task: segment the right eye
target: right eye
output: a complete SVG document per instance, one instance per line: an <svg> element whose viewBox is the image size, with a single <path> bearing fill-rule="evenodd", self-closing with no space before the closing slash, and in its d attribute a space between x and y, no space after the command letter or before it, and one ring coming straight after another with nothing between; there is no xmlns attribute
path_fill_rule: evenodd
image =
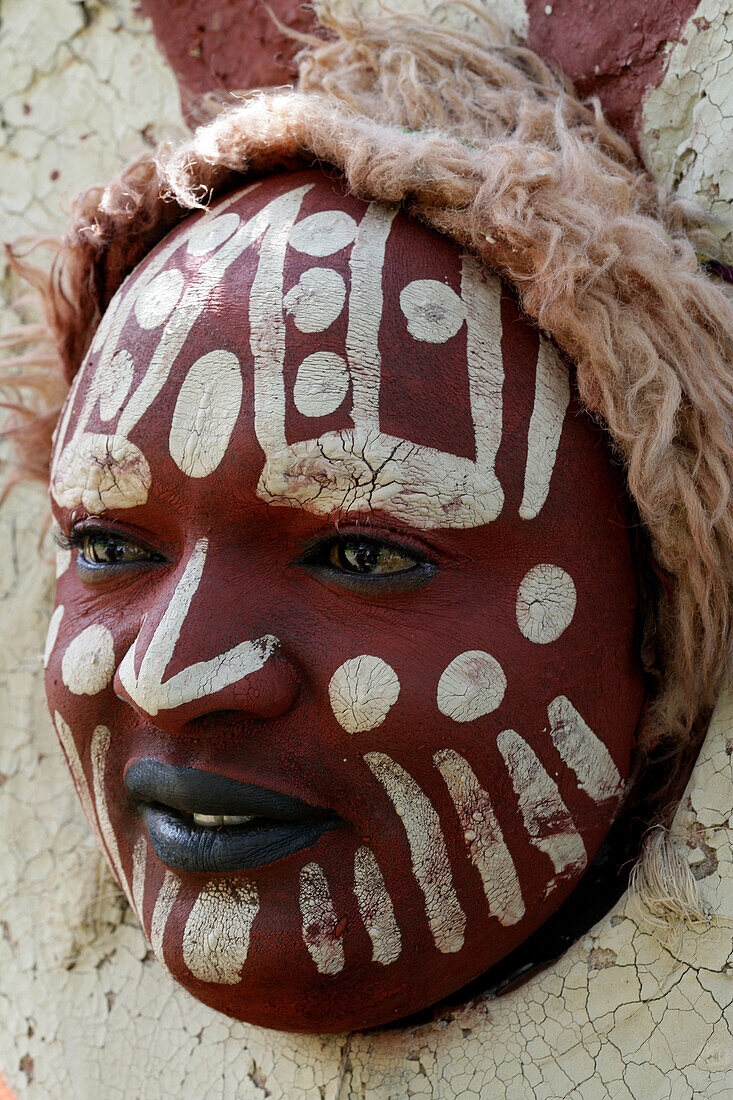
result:
<svg viewBox="0 0 733 1100"><path fill-rule="evenodd" d="M102 532L89 532L80 534L77 543L81 558L87 565L108 565L125 564L153 560L161 560L158 555L155 555L139 542L128 537Z"/></svg>

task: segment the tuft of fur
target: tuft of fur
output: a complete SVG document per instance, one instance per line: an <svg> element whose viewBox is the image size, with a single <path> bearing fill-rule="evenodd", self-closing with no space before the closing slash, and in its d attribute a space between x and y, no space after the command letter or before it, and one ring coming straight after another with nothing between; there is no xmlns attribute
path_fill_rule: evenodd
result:
<svg viewBox="0 0 733 1100"><path fill-rule="evenodd" d="M649 536L661 580L655 618L662 683L641 749L666 738L674 751L687 749L696 718L710 710L730 660L732 636L733 548L733 439L733 303L697 263L696 251L717 258L704 215L690 204L673 198L645 174L628 145L608 126L597 103L583 104L550 68L485 18L476 34L453 30L411 13L339 19L326 10L321 16L331 38L310 40L300 57L297 87L246 94L183 144L140 156L106 187L93 188L79 196L47 281L40 286L58 374L74 377L109 299L135 265L183 216L252 175L319 163L342 172L355 195L396 204L477 256L515 288L525 310L574 362L581 400L608 431L625 465L629 488ZM56 409L19 428L31 469L38 472L47 458Z"/></svg>
<svg viewBox="0 0 733 1100"><path fill-rule="evenodd" d="M702 930L710 926L711 920L702 907L698 886L688 863L675 845L666 828L657 825L646 836L640 857L633 869L629 880L628 895L629 913L642 929L654 934L671 930L678 932L685 927Z"/></svg>

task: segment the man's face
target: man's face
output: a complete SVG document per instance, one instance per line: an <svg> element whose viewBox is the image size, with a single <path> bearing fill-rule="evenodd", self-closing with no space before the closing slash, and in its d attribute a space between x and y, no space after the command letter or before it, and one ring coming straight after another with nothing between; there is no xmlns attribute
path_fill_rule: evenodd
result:
<svg viewBox="0 0 733 1100"><path fill-rule="evenodd" d="M60 552L58 592L46 653L48 701L86 812L161 962L193 995L231 1016L283 1029L346 1030L392 1021L431 1004L490 968L539 927L570 893L610 827L622 795L644 688L633 642L636 594L621 481L600 432L579 412L559 355L522 316L511 294L448 241L395 210L359 201L317 171L271 177L184 221L133 273L111 304L67 403L56 440L51 489L57 518L70 546Z"/></svg>

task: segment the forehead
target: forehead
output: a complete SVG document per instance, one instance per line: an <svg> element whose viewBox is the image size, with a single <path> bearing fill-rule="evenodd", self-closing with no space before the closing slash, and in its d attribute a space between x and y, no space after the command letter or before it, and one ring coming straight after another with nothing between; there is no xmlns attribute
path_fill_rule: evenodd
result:
<svg viewBox="0 0 733 1100"><path fill-rule="evenodd" d="M353 510L381 505L419 526L478 526L499 516L505 499L496 461L509 482L521 482L520 515L533 519L547 497L570 395L567 370L554 349L521 314L511 294L450 242L395 208L361 201L321 172L307 171L271 177L224 198L205 214L188 217L130 276L106 312L72 394L58 433L53 488L58 503L68 505L84 491L89 466L122 464L133 492L108 494L107 506L129 506L148 490L152 464L171 467L169 475L196 479L226 472L225 454L232 445L259 458L258 496L273 503L296 501L312 511L331 507L324 483L334 484Z"/></svg>

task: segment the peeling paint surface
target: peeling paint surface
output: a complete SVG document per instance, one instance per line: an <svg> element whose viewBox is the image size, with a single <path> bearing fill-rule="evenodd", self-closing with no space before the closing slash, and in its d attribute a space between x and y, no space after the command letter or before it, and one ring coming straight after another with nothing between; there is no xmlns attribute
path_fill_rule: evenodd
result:
<svg viewBox="0 0 733 1100"><path fill-rule="evenodd" d="M701 0L685 27L680 40L671 50L666 73L660 85L649 93L644 104L641 144L646 161L655 177L685 198L695 199L720 220L715 230L733 256L733 4L728 0Z"/></svg>

